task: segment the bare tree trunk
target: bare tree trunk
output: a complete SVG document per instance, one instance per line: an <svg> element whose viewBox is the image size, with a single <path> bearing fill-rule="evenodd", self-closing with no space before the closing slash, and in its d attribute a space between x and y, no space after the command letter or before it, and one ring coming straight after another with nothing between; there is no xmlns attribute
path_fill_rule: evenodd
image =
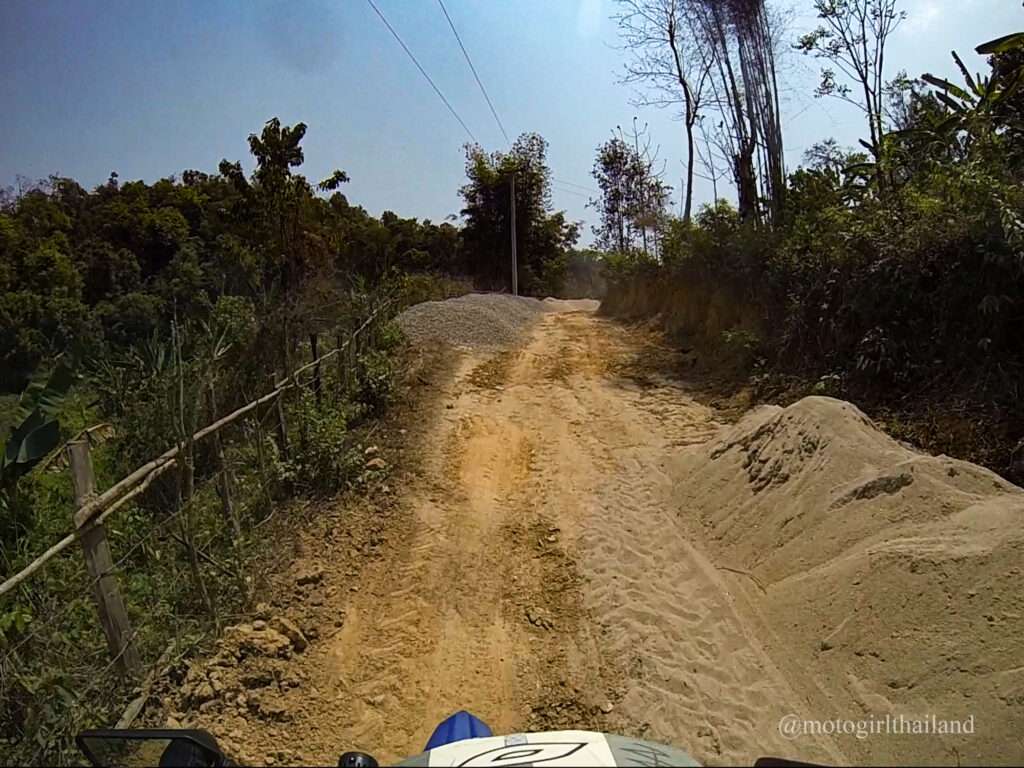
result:
<svg viewBox="0 0 1024 768"><path fill-rule="evenodd" d="M179 472L177 491L177 505L178 523L185 546L194 588L200 595L203 605L216 621L214 607L201 573L192 535L191 514L191 501L194 490L194 451L193 436L195 429L196 415L200 409L198 405L198 391L191 399L190 417L186 419L185 379L180 331L176 319L172 323L172 336L177 380L173 398L175 429L177 433Z"/></svg>
<svg viewBox="0 0 1024 768"><path fill-rule="evenodd" d="M687 156L685 201L683 215L683 222L687 224L691 221L692 205L692 193L695 163L695 149L693 131L698 115L699 103L699 93L695 93L685 73L679 48L677 36L676 21L674 15L669 18L668 31L669 44L672 51L676 75L679 84L683 91L685 104L685 125L687 136ZM701 73L700 79L702 84L706 73Z"/></svg>
<svg viewBox="0 0 1024 768"><path fill-rule="evenodd" d="M694 125L692 121L688 119L686 123L687 141L687 158L686 175L687 173L683 220L684 224L689 224L691 219L692 207L692 195L694 174L695 154L695 147L693 131Z"/></svg>

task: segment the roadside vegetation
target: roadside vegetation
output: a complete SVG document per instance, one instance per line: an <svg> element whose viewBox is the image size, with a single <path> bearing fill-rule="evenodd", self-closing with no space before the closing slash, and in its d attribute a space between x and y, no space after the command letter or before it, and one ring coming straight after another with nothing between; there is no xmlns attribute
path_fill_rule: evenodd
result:
<svg viewBox="0 0 1024 768"><path fill-rule="evenodd" d="M350 180L341 169L317 184L302 176L304 126L270 121L248 140L256 169L248 176L239 162L224 160L214 174L193 170L150 184L111 177L92 191L62 176L20 185L0 198L0 426L6 438L0 469L0 571L6 580L72 530L73 494L63 447L68 439L87 437L100 491L173 446L182 449L181 467L160 477L107 523L114 568L135 634L132 640L145 669L170 663L202 646L229 618L249 609L258 591L259 565L275 548L265 535L298 501L362 489L387 470L359 442L393 397L401 333L389 319L410 304L459 295L476 287L509 290L509 181L516 175L521 291L556 293L567 276L578 228L551 208L545 141L537 135L523 135L507 154L486 155L480 147L467 146L464 226L402 218L388 211L377 218L349 202L341 190ZM80 550L71 547L2 599L0 610L0 751L5 763L74 761L73 735L87 725L111 724L140 689L140 678L120 675L121 659L110 660ZM272 403L205 443L192 445L192 433L267 392L314 357L339 345L373 316L349 352L307 372L278 409Z"/></svg>
<svg viewBox="0 0 1024 768"><path fill-rule="evenodd" d="M1024 46L1018 34L978 46L989 62L986 73L971 73L955 52L946 75L884 73L885 47L905 16L894 0L815 1L821 28L796 40L788 37L773 4L695 0L626 0L619 20L630 60L625 79L638 84L642 100L677 106L685 119L697 171L741 190L738 206L723 199L678 217L670 213L655 163L634 137L615 136L598 149L594 175L603 193L595 203L603 218L594 233L605 250L609 312L637 316L657 314L706 360L736 364L756 396L786 399L816 392L856 400L897 434L930 449L977 460L1018 481L1024 480L1024 376L1024 196L1020 184L1024 167ZM773 62L791 48L823 62L817 96L848 101L863 113L866 138L851 150L827 138L808 150L800 167L781 180L775 176L782 150Z"/></svg>

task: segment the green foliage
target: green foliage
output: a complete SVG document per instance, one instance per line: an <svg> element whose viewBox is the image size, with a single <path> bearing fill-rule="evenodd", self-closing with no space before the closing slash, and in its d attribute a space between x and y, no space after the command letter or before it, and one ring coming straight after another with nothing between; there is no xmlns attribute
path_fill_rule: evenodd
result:
<svg viewBox="0 0 1024 768"><path fill-rule="evenodd" d="M724 354L720 357L724 360L729 361L741 368L760 367L766 362L761 354L762 348L762 340L759 335L748 329L742 328L733 328L722 332L721 343Z"/></svg>
<svg viewBox="0 0 1024 768"><path fill-rule="evenodd" d="M615 291L665 281L698 294L726 293L732 306L750 305L763 324L757 345L731 331L708 344L748 349L751 364L763 358L772 370L827 382L828 390L898 399L935 387L956 388L966 400L998 408L1013 440L1024 436L1019 381L1024 369L1024 193L1020 184L1024 161L1024 42L1012 35L982 49L991 53L988 75L971 74L954 54L963 84L928 74L922 81L905 80L901 91L893 94L897 129L877 138L870 155L841 148L832 140L815 145L790 177L783 215L772 229L744 223L728 203L703 208L690 226L676 220L668 225L659 263L622 253L606 254L605 267ZM834 15L871 3L818 3L819 9Z"/></svg>
<svg viewBox="0 0 1024 768"><path fill-rule="evenodd" d="M57 416L75 378L71 370L64 364L59 363L45 383L30 384L22 394L19 404L23 419L11 431L6 440L4 450L0 457L0 495L10 493L18 479L27 473L60 444L61 431Z"/></svg>
<svg viewBox="0 0 1024 768"><path fill-rule="evenodd" d="M89 192L68 178L52 177L0 205L0 391L19 391L36 369L62 352L78 362L147 341L154 333L167 338L173 318L207 320L222 296L248 299L274 331L264 334L268 363L281 365L285 357L285 335L302 339L316 324L294 313L294 306L335 305L344 292L360 281L379 282L395 270L465 274L466 264L461 231L451 224L401 218L387 211L377 219L336 191L349 180L344 171L336 171L316 188L332 195L322 198L297 170L302 163L306 125L284 126L275 117L248 140L257 168L248 179L237 162L222 161L218 173L208 174L193 170L154 183L110 181Z"/></svg>
<svg viewBox="0 0 1024 768"><path fill-rule="evenodd" d="M32 621L31 609L26 606L15 604L0 614L0 648L5 648L9 646L9 638L23 634Z"/></svg>
<svg viewBox="0 0 1024 768"><path fill-rule="evenodd" d="M364 416L374 416L379 414L389 401L394 389L394 371L390 356L383 350L370 349L359 357L359 366L357 370L357 384L355 398L360 407L360 413Z"/></svg>
<svg viewBox="0 0 1024 768"><path fill-rule="evenodd" d="M992 76L971 75L955 50L952 55L964 79L964 87L959 86L946 79L929 74L922 75L922 79L936 89L934 93L936 99L949 110L949 116L923 128L932 132L950 134L957 131L966 131L973 138L981 138L999 130L1001 126L998 116L1005 106L1013 101L1024 85L1024 70L1018 68L1006 70L994 67ZM1007 46L1003 52L1005 56L1016 52L1016 48Z"/></svg>
<svg viewBox="0 0 1024 768"><path fill-rule="evenodd" d="M508 153L497 152L489 155L478 146L467 146L466 173L469 181L459 190L465 203L462 213L466 221L463 231L466 270L482 287L493 290L511 290L511 193L514 176L516 207L516 235L520 292L529 295L546 295L556 292L564 277L566 252L577 242L580 225L566 221L563 212L552 212L550 200L550 170L546 161L547 143L539 134L523 134L517 139Z"/></svg>
<svg viewBox="0 0 1024 768"><path fill-rule="evenodd" d="M361 467L361 453L345 439L349 426L355 415L354 410L349 402L332 402L318 405L312 392L304 392L295 407L289 413L298 422L297 430L301 437L300 447L292 465L287 468L287 476L297 489L305 493L328 493L342 489Z"/></svg>
<svg viewBox="0 0 1024 768"><path fill-rule="evenodd" d="M465 279L460 279L441 274L426 273L402 275L398 294L400 307L403 308L426 301L442 300L459 296L472 292L473 286L471 282Z"/></svg>
<svg viewBox="0 0 1024 768"><path fill-rule="evenodd" d="M1024 46L1024 33L1012 33L976 46L976 52L983 55L990 54L1002 54L1021 50Z"/></svg>

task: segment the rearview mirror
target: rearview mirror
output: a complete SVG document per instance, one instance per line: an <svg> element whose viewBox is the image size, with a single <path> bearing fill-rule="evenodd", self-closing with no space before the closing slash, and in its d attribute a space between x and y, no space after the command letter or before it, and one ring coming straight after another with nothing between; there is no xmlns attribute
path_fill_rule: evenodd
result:
<svg viewBox="0 0 1024 768"><path fill-rule="evenodd" d="M233 765L231 761L221 752L214 738L207 732L200 730L168 729L99 729L84 731L75 738L78 747L93 766L173 766L177 768L216 768Z"/></svg>

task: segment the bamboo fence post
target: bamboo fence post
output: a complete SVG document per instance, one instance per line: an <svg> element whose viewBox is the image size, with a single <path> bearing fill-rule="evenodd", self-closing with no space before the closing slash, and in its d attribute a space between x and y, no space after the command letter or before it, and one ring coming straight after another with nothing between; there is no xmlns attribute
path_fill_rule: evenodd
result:
<svg viewBox="0 0 1024 768"><path fill-rule="evenodd" d="M290 457L290 452L288 438L288 433L283 402L283 393L276 398L275 406L277 417L277 429L279 444L279 449L283 460L288 461ZM274 377L275 381L285 378L276 372Z"/></svg>
<svg viewBox="0 0 1024 768"><path fill-rule="evenodd" d="M134 644L131 626L113 569L113 563L105 526L97 521L90 521L77 528L77 532L82 545L88 574L92 583L101 625L105 635L111 655L122 674L135 675L141 671L141 660ZM95 482L88 439L79 439L67 445L76 509L83 507L95 494Z"/></svg>
<svg viewBox="0 0 1024 768"><path fill-rule="evenodd" d="M317 408L319 409L322 404L322 394L321 365L318 352L318 334L314 332L310 334L310 340L312 357L315 362L313 378L313 387Z"/></svg>
<svg viewBox="0 0 1024 768"><path fill-rule="evenodd" d="M264 435L263 428L262 417L258 411L253 419L253 432L255 439L256 452L258 465L259 483L261 489L263 493L269 510L273 505L273 499L267 484L267 467L265 455Z"/></svg>
<svg viewBox="0 0 1024 768"><path fill-rule="evenodd" d="M232 496L233 477L230 468L226 462L222 439L219 431L213 434L215 456L219 466L218 493L221 499L223 512L227 521L231 526L234 534L233 544L237 544L241 537L241 529L239 520ZM211 417L211 423L217 419L217 408L215 386L212 380L209 384L209 402Z"/></svg>
<svg viewBox="0 0 1024 768"><path fill-rule="evenodd" d="M194 585L199 594L204 606L219 628L219 621L213 600L203 578L192 530L192 510L190 509L194 493L194 445L191 440L179 449L179 472L178 503L181 514L178 520L182 543L184 544Z"/></svg>
<svg viewBox="0 0 1024 768"><path fill-rule="evenodd" d="M337 340L335 347L338 351L338 388L344 395L345 387L345 356L343 352L342 346L345 342L345 335L339 328Z"/></svg>
<svg viewBox="0 0 1024 768"><path fill-rule="evenodd" d="M357 354L358 340L358 328L349 337L347 351L348 363L346 371L346 388L351 392L355 385L356 377Z"/></svg>

